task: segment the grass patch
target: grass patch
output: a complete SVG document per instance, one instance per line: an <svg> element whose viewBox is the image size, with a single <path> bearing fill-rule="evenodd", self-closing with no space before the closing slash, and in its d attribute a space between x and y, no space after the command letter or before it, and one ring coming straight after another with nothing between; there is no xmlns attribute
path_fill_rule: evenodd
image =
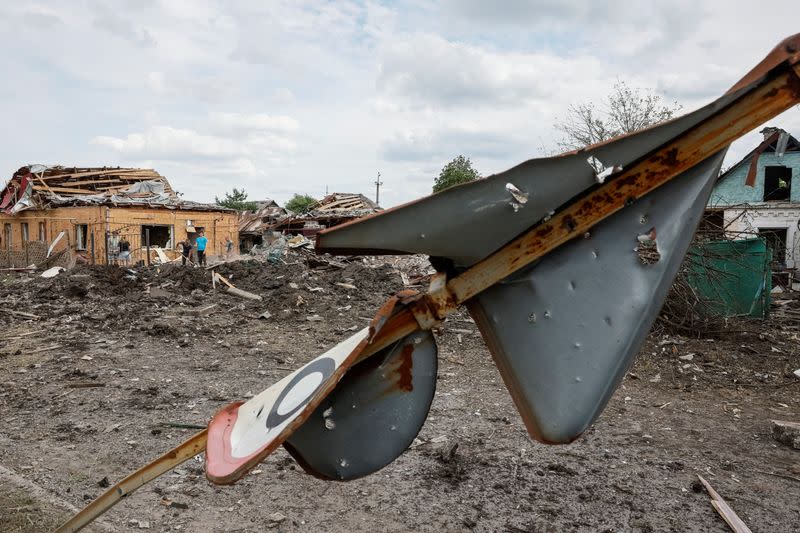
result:
<svg viewBox="0 0 800 533"><path fill-rule="evenodd" d="M1 529L5 533L30 533L51 532L70 516L67 512L37 500L18 488L0 484L0 514L2 525Z"/></svg>

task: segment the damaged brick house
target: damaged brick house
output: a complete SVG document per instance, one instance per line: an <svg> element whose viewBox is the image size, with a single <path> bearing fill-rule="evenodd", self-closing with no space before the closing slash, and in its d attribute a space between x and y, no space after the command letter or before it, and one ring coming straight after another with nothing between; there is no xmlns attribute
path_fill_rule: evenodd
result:
<svg viewBox="0 0 800 533"><path fill-rule="evenodd" d="M705 221L723 229L725 237L734 238L755 234L764 237L773 254L773 269L793 274L800 260L800 142L788 132L778 128L769 127L762 130L763 142L720 176L714 187L706 210Z"/></svg>
<svg viewBox="0 0 800 533"><path fill-rule="evenodd" d="M226 238L230 238L238 247L237 213L233 210L214 205L183 200L164 177L152 169L126 168L71 168L34 165L16 171L0 194L0 267L24 267L41 260L40 253L32 254L33 249L42 250L42 242L49 246L57 240L55 250L65 250L80 260L96 264L112 262L115 242L124 238L130 245L131 264L169 260L178 257L177 244L186 238L193 242L203 229L208 240L208 255L224 254ZM149 238L150 257L146 256Z"/></svg>

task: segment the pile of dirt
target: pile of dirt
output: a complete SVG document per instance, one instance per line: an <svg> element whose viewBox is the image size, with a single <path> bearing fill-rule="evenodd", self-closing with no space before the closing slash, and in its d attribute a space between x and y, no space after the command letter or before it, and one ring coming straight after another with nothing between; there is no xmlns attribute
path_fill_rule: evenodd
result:
<svg viewBox="0 0 800 533"><path fill-rule="evenodd" d="M36 297L45 299L60 296L73 297L85 297L91 290L106 296L126 294L141 288L140 281L131 271L114 266L99 265L95 266L86 266L82 265L51 278L41 278L37 273L31 274L32 282L28 288L36 291Z"/></svg>
<svg viewBox="0 0 800 533"><path fill-rule="evenodd" d="M98 329L112 328L122 324L160 336L167 336L185 333L178 320L157 320L165 307L177 305L179 314L193 308L216 303L237 316L257 317L265 314L277 321L300 322L323 319L332 324L334 329L345 328L352 314L369 317L387 298L404 286L396 269L386 264L368 265L361 262L342 263L338 268L310 268L303 262L275 264L252 259L221 264L213 268L238 288L261 296L262 301L244 300L228 293L224 284L212 284L212 270L172 264L142 268L122 268L114 266L80 266L48 279L34 273L18 274L7 283L0 284L0 298L6 307L17 312L38 315L62 314L81 321L87 327Z"/></svg>

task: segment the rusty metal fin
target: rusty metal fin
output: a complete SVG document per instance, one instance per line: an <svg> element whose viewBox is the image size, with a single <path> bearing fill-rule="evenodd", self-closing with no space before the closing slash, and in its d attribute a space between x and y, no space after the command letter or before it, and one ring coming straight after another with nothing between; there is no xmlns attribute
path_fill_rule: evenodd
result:
<svg viewBox="0 0 800 533"><path fill-rule="evenodd" d="M482 292L468 303L468 308L479 327L531 436L547 443L568 443L580 436L601 412L622 379L659 312L699 222L724 155L724 150L595 226L584 238L571 241L545 256L540 261Z"/></svg>

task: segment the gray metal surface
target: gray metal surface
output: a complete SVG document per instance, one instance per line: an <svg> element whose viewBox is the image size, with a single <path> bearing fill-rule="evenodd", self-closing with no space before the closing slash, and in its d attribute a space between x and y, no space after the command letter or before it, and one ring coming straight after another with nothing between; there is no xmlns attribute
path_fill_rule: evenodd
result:
<svg viewBox="0 0 800 533"><path fill-rule="evenodd" d="M437 367L437 348L433 335L429 332L418 331L378 353L351 369L332 392L306 421L284 444L287 449L309 473L326 479L349 480L367 475L382 468L394 460L409 446L420 430L427 416L435 391Z"/></svg>
<svg viewBox="0 0 800 533"><path fill-rule="evenodd" d="M705 119L734 99L739 93L731 93L694 112L659 126L569 155L530 160L502 173L481 180L448 189L438 194L323 232L318 236L317 247L319 251L333 250L339 253L357 253L364 250L418 253L450 258L459 266L470 266L499 248L578 194L596 184L595 173L587 161L592 156L608 167L619 166L624 167ZM515 189L528 198L521 203Z"/></svg>
<svg viewBox="0 0 800 533"><path fill-rule="evenodd" d="M556 443L570 442L582 433L602 410L624 375L656 317L693 236L724 157L724 150L597 225L588 236L565 244L536 263L483 292L470 302L469 309L479 326L531 435L542 441ZM653 264L643 264L635 250L653 229L660 258Z"/></svg>

